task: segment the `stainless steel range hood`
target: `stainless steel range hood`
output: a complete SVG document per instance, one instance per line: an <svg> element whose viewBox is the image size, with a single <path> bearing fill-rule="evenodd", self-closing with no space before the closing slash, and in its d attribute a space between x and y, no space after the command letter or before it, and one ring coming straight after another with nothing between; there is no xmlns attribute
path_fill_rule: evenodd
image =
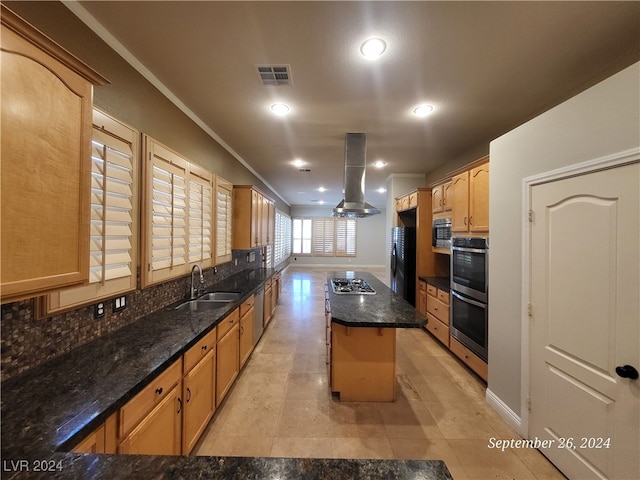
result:
<svg viewBox="0 0 640 480"><path fill-rule="evenodd" d="M366 133L347 133L345 141L345 164L344 187L344 199L333 209L333 217L361 218L381 213L379 209L364 201L365 187L366 153Z"/></svg>

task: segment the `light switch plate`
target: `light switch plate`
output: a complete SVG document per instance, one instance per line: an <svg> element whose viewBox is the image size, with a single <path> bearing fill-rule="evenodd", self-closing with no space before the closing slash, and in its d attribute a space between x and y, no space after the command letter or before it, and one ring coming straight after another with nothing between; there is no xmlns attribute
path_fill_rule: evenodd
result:
<svg viewBox="0 0 640 480"><path fill-rule="evenodd" d="M117 312L125 309L126 307L126 296L122 296L120 297L116 297L113 301L113 312Z"/></svg>

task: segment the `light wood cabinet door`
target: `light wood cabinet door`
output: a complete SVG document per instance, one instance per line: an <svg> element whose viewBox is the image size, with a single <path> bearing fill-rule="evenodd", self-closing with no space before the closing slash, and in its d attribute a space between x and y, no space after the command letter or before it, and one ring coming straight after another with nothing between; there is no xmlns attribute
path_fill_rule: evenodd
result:
<svg viewBox="0 0 640 480"><path fill-rule="evenodd" d="M185 375L183 382L183 394L184 404L182 453L187 456L193 448L215 412L215 384L216 366L215 345L195 367Z"/></svg>
<svg viewBox="0 0 640 480"><path fill-rule="evenodd" d="M443 185L436 185L432 190L432 213L438 213L442 212L444 208L443 195Z"/></svg>
<svg viewBox="0 0 640 480"><path fill-rule="evenodd" d="M265 288L264 293L264 297L263 320L263 326L266 327L271 319L273 309L272 305L273 293L273 288L271 284L268 284Z"/></svg>
<svg viewBox="0 0 640 480"><path fill-rule="evenodd" d="M442 189L443 211L447 212L452 210L452 202L451 198L452 194L452 182L448 182L442 185Z"/></svg>
<svg viewBox="0 0 640 480"><path fill-rule="evenodd" d="M78 453L89 453L94 454L101 453L105 453L105 427L106 426L102 425L93 432L77 445L73 450L73 452Z"/></svg>
<svg viewBox="0 0 640 480"><path fill-rule="evenodd" d="M180 394L181 386L177 385L166 396L144 419L132 432L123 439L120 445L119 454L166 455L181 455L182 419L183 402Z"/></svg>
<svg viewBox="0 0 640 480"><path fill-rule="evenodd" d="M464 172L452 178L451 187L452 226L452 232L468 232L469 190L469 172Z"/></svg>
<svg viewBox="0 0 640 480"><path fill-rule="evenodd" d="M108 82L2 5L0 101L1 108L0 133L2 160L0 167L0 197L2 226L0 234L1 256L0 278L3 301L27 297L48 290L87 282L89 277L90 190L91 174L92 84L103 84Z"/></svg>
<svg viewBox="0 0 640 480"><path fill-rule="evenodd" d="M239 346L240 368L242 368L248 359L253 349L253 332L254 310L253 304L240 319L239 330Z"/></svg>
<svg viewBox="0 0 640 480"><path fill-rule="evenodd" d="M469 231L474 232L485 232L489 231L489 162L471 170L469 176Z"/></svg>
<svg viewBox="0 0 640 480"><path fill-rule="evenodd" d="M217 348L216 379L216 406L219 406L231 387L239 371L239 325L236 321L229 331L218 341Z"/></svg>

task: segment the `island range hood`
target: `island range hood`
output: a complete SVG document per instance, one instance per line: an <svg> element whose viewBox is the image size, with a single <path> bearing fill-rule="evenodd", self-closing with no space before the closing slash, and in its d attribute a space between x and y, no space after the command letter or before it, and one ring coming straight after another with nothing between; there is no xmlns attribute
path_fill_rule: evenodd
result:
<svg viewBox="0 0 640 480"><path fill-rule="evenodd" d="M366 153L366 133L347 133L345 141L345 163L344 186L344 200L339 203L333 210L333 217L359 218L366 217L381 213L379 209L364 201L365 187Z"/></svg>

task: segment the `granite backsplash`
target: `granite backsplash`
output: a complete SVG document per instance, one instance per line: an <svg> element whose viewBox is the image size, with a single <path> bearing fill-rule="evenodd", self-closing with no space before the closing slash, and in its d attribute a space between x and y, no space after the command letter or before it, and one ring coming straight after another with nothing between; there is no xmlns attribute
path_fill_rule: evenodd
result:
<svg viewBox="0 0 640 480"><path fill-rule="evenodd" d="M131 292L126 295L127 309L113 313L111 300L105 301L106 309L105 316L99 319L94 319L94 304L44 318L36 318L37 298L30 299L1 305L1 381L12 378L36 366L70 351L83 344L116 330L187 296L190 284L190 275ZM261 268L262 264L261 248L249 250L234 250L232 261L217 266L204 270L205 283L207 287L245 269ZM254 260L250 261L250 253L255 253Z"/></svg>

